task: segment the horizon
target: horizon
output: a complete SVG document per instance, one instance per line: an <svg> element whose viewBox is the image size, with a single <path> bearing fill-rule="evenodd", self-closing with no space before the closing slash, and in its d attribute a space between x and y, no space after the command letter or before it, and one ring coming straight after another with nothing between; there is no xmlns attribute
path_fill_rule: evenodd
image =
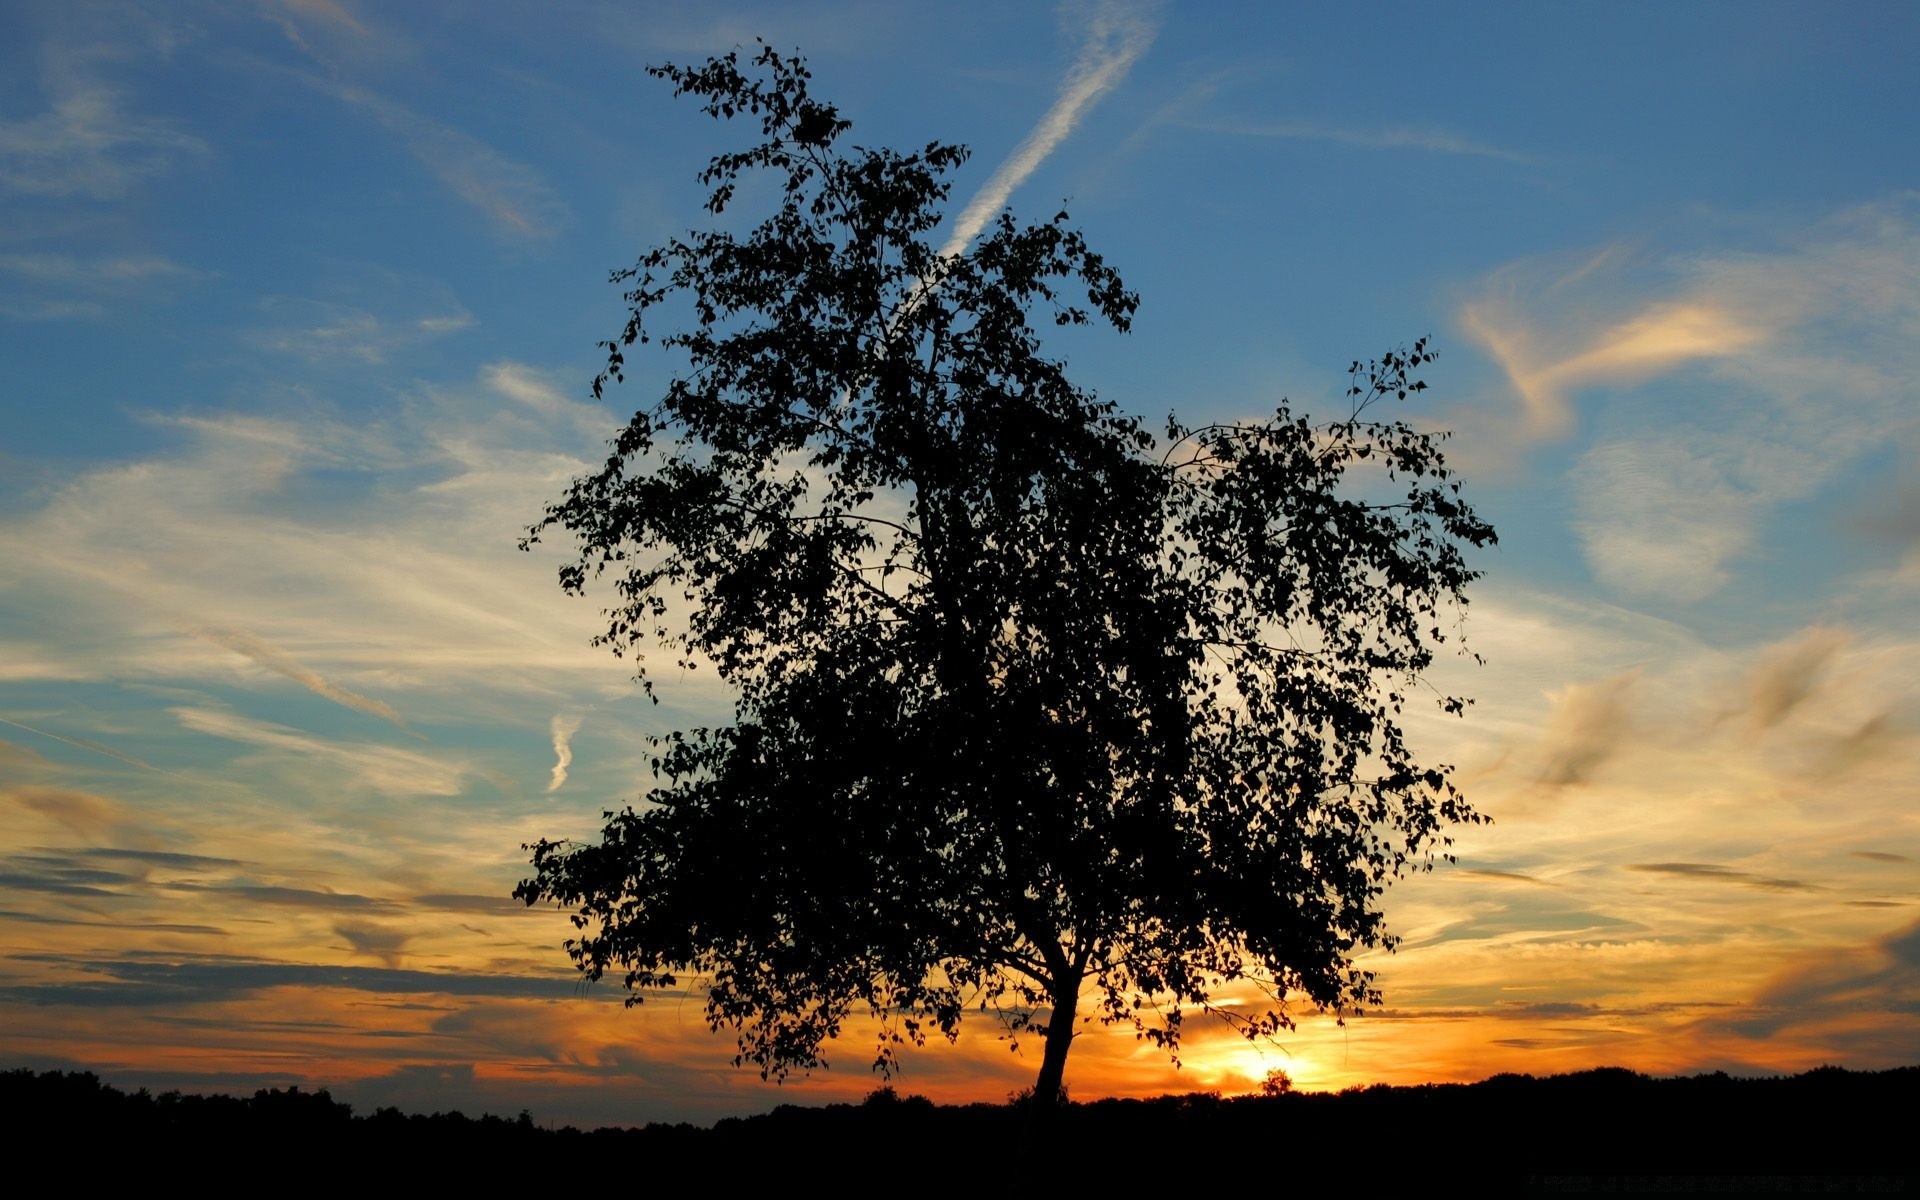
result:
<svg viewBox="0 0 1920 1200"><path fill-rule="evenodd" d="M1453 828L1457 861L1390 887L1381 903L1399 951L1367 954L1386 1005L1344 1023L1309 1015L1272 1045L1190 1018L1178 1068L1128 1026L1090 1027L1066 1066L1072 1097L1252 1091L1276 1068L1304 1092L1619 1067L1656 1077L1920 1064L1920 782L1920 402L1920 151L1910 134L1920 10L1895 5L1709 4L1630 14L1517 7L1270 13L1262 5L810 6L556 4L540 18L314 0L207 3L168 9L21 4L0 49L0 335L12 379L0 415L0 1067L93 1071L117 1087L326 1090L358 1109L521 1111L576 1125L695 1120L862 1097L884 1084L946 1104L1001 1099L1033 1083L1038 1046L1011 1054L986 1013L880 1080L858 1029L828 1049L833 1068L777 1087L731 1066L733 1037L706 1030L698 989L623 1009L617 981L582 989L560 947L567 916L512 901L533 840L585 835L646 788L644 736L726 718L729 698L710 672L656 671L657 707L593 637L608 592L561 593L558 544L521 554L515 542L669 374L659 355L630 354L627 380L595 403L588 387L625 312L607 274L701 219L705 159L748 140L642 70L766 41L803 55L860 146L971 145L936 246L1007 209L1031 221L1061 208L1142 300L1132 333L1050 329L1045 350L1122 412L1202 422L1337 405L1348 363L1432 335L1429 391L1390 414L1453 433L1446 455L1501 544L1469 556L1468 660L1442 657L1427 680L1475 702L1462 719L1408 709L1408 733L1494 823Z"/></svg>

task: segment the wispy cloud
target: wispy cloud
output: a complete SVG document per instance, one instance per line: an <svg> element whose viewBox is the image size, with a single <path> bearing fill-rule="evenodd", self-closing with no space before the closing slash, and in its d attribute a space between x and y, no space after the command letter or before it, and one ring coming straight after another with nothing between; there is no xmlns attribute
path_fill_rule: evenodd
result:
<svg viewBox="0 0 1920 1200"><path fill-rule="evenodd" d="M1548 788L1558 788L1590 781L1601 766L1620 751L1632 729L1634 696L1638 675L1632 672L1591 684L1570 685L1555 699L1553 713L1541 746L1542 765L1538 781Z"/></svg>
<svg viewBox="0 0 1920 1200"><path fill-rule="evenodd" d="M502 232L527 239L545 239L556 235L572 219L568 206L537 170L506 155L472 135L423 116L362 86L315 77L304 77L313 85L367 114L396 137L407 150L455 195L481 212Z"/></svg>
<svg viewBox="0 0 1920 1200"><path fill-rule="evenodd" d="M575 987L571 978L563 976L536 977L269 962L237 962L178 955L173 962L120 961L85 965L84 971L100 981L81 984L13 987L5 990L6 999L33 1004L148 1006L214 1002L269 988L339 988L372 993L419 993L464 996L566 998Z"/></svg>
<svg viewBox="0 0 1920 1200"><path fill-rule="evenodd" d="M139 183L167 172L180 157L205 154L207 145L171 120L127 112L121 92L95 79L90 68L81 76L65 76L53 69L44 76L51 95L48 111L24 120L0 121L0 192L107 200L124 197Z"/></svg>
<svg viewBox="0 0 1920 1200"><path fill-rule="evenodd" d="M98 290L116 290L154 280L189 278L200 274L192 269L156 255L131 255L84 258L52 253L0 254L0 273L40 283L52 284L71 289Z"/></svg>
<svg viewBox="0 0 1920 1200"><path fill-rule="evenodd" d="M1762 728L1773 727L1811 696L1822 675L1834 657L1849 641L1845 631L1822 627L1814 627L1768 653L1755 670L1751 680L1750 712L1754 722Z"/></svg>
<svg viewBox="0 0 1920 1200"><path fill-rule="evenodd" d="M1566 435L1572 423L1571 393L1579 388L1641 381L1699 359L1731 356L1756 344L1769 330L1711 302L1657 303L1626 319L1596 331L1567 351L1536 344L1528 329L1498 302L1484 301L1468 305L1459 316L1466 333L1481 343L1504 369L1522 405L1526 434L1539 440Z"/></svg>
<svg viewBox="0 0 1920 1200"><path fill-rule="evenodd" d="M312 687L310 676L346 695L375 699L414 725L512 698L540 697L544 711L579 711L607 696L629 694L632 667L589 644L600 621L592 607L566 604L554 583L552 554L521 554L515 540L567 483L602 455L609 422L554 420L526 397L542 398L540 371L497 362L472 384L423 391L372 422L335 420L322 408L276 416L208 413L165 418L173 448L130 463L110 463L80 472L0 528L0 578L9 590L11 619L0 630L1 679L14 667L31 680L138 678L231 685L236 645L226 642L217 656L192 629L238 631L292 658L294 666L249 643L283 675ZM18 722L36 736L71 733L17 711ZM431 696L436 713L410 706L409 695ZM690 685L702 694L718 686L703 676Z"/></svg>
<svg viewBox="0 0 1920 1200"><path fill-rule="evenodd" d="M1631 863L1626 869L1638 872L1736 884L1740 886L1767 891L1788 892L1821 891L1825 888L1799 880L1773 877L1733 869L1713 864L1684 862Z"/></svg>
<svg viewBox="0 0 1920 1200"><path fill-rule="evenodd" d="M1154 40L1156 29L1142 7L1113 0L1099 0L1093 3L1068 5L1065 12L1079 28L1083 43L1063 82L1055 103L978 192L956 220L941 254L949 256L960 253L1005 206L1010 196L1076 127L1097 102L1117 85Z"/></svg>
<svg viewBox="0 0 1920 1200"><path fill-rule="evenodd" d="M1709 1025L1748 1038L1776 1038L1794 1026L1824 1027L1821 1041L1831 1052L1863 1037L1900 1047L1900 1062L1905 1062L1920 1024L1914 1000L1920 993L1920 921L1883 935L1867 946L1809 952L1766 983L1741 1012L1709 1020Z"/></svg>
<svg viewBox="0 0 1920 1200"><path fill-rule="evenodd" d="M582 718L579 714L555 714L551 721L552 746L556 759L546 791L550 794L556 792L566 783L573 758L571 739L581 726Z"/></svg>
<svg viewBox="0 0 1920 1200"><path fill-rule="evenodd" d="M139 758L93 740L55 733L0 716L0 723L46 738L113 759L149 771L164 773L161 769Z"/></svg>
<svg viewBox="0 0 1920 1200"><path fill-rule="evenodd" d="M1405 125L1371 128L1310 120L1286 120L1255 122L1234 122L1197 118L1179 120L1178 125L1200 131L1255 138L1330 142L1367 149L1409 150L1487 158L1520 163L1533 161L1529 156L1439 129Z"/></svg>
<svg viewBox="0 0 1920 1200"><path fill-rule="evenodd" d="M281 319L279 324L253 332L253 341L274 352L292 355L316 364L344 361L372 366L382 365L402 350L473 325L471 314L459 309L405 317L381 316L351 304L307 299L277 298L267 301L264 306Z"/></svg>
<svg viewBox="0 0 1920 1200"><path fill-rule="evenodd" d="M73 833L90 838L102 838L121 818L119 807L111 801L90 793L67 788L28 786L0 787L0 797L41 816Z"/></svg>
<svg viewBox="0 0 1920 1200"><path fill-rule="evenodd" d="M413 936L409 931L365 922L343 922L333 926L334 932L346 940L355 955L377 959L389 967L397 966L402 956L402 952Z"/></svg>
<svg viewBox="0 0 1920 1200"><path fill-rule="evenodd" d="M19 81L10 89L19 114L0 119L0 194L107 201L123 198L148 181L166 175L184 160L206 155L209 147L181 121L144 109L133 82L141 68L168 61L188 35L178 10L165 6L53 4L18 13L9 30ZM37 75L38 95L31 81Z"/></svg>
<svg viewBox="0 0 1920 1200"><path fill-rule="evenodd" d="M335 0L284 0L286 7L298 13L316 17L360 37L370 36L367 27L351 12Z"/></svg>
<svg viewBox="0 0 1920 1200"><path fill-rule="evenodd" d="M330 740L282 725L260 721L222 710L181 706L169 710L181 725L191 730L276 751L331 762L374 791L390 795L453 796L462 792L468 767L419 752L373 744Z"/></svg>
<svg viewBox="0 0 1920 1200"><path fill-rule="evenodd" d="M1920 315L1920 286L1913 281L1920 250L1910 198L1843 211L1811 228L1790 232L1771 250L1696 249L1676 255L1650 273L1625 244L1612 245L1569 263L1543 259L1519 262L1494 273L1459 311L1460 323L1500 365L1514 388L1531 438L1562 437L1571 426L1574 394L1589 388L1636 383L1702 362L1742 380L1763 384L1770 395L1797 394L1823 376L1827 387L1868 387L1902 376L1895 362L1849 361L1851 348L1886 345L1889 336Z"/></svg>
<svg viewBox="0 0 1920 1200"><path fill-rule="evenodd" d="M618 426L618 421L609 410L598 405L569 398L546 375L524 364L509 362L496 362L483 367L481 377L492 390L550 421L565 423L586 437L600 442L608 439Z"/></svg>
<svg viewBox="0 0 1920 1200"><path fill-rule="evenodd" d="M394 901L358 894L274 885L254 885L235 883L205 884L188 881L174 881L162 885L165 889L181 892L210 894L244 900L250 903L319 911L400 912L402 907Z"/></svg>
<svg viewBox="0 0 1920 1200"><path fill-rule="evenodd" d="M1752 546L1762 505L1760 497L1731 477L1716 457L1704 455L1683 436L1625 438L1597 445L1584 454L1570 476L1580 506L1573 520L1587 561L1596 576L1626 593L1696 601L1715 593L1731 579L1731 565Z"/></svg>
<svg viewBox="0 0 1920 1200"><path fill-rule="evenodd" d="M98 320L108 315L108 306L96 301L61 299L27 298L23 299L0 299L0 315L23 321Z"/></svg>
<svg viewBox="0 0 1920 1200"><path fill-rule="evenodd" d="M413 732L395 710L386 703L361 695L327 680L277 647L240 630L229 628L201 628L193 630L195 635L231 650L265 668L300 684L316 694L343 706L384 720L409 733Z"/></svg>
<svg viewBox="0 0 1920 1200"><path fill-rule="evenodd" d="M1920 347L1910 333L1920 322L1920 240L1913 196L1840 212L1826 221L1782 235L1766 250L1696 249L1653 264L1616 246L1571 265L1529 261L1498 271L1459 313L1460 324L1502 370L1521 419L1502 422L1504 438L1524 444L1563 437L1574 428L1581 393L1606 394L1612 407L1658 415L1659 433L1617 433L1627 422L1608 422L1609 437L1585 450L1572 475L1580 511L1574 521L1595 576L1624 592L1686 600L1701 600L1727 584L1775 506L1813 493L1864 454L1915 433L1909 381L1920 373Z"/></svg>

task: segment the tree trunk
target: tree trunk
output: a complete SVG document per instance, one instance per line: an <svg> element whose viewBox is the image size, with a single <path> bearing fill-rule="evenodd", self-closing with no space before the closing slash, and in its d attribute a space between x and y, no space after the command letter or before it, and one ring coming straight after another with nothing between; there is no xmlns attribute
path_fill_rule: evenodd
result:
<svg viewBox="0 0 1920 1200"><path fill-rule="evenodd" d="M1033 1103L1037 1109L1052 1109L1064 1100L1062 1085L1066 1060L1074 1032L1078 994L1077 980L1072 988L1062 987L1053 997L1053 1009L1046 1029L1043 1062L1033 1093Z"/></svg>

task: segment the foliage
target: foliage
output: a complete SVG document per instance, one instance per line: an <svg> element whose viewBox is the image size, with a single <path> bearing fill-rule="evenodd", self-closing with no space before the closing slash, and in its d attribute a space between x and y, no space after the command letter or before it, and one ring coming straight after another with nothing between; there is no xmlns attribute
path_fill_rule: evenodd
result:
<svg viewBox="0 0 1920 1200"><path fill-rule="evenodd" d="M717 118L757 120L760 141L714 158L701 176L718 219L753 172L778 181L776 211L749 229L715 228L666 242L617 275L632 311L593 390L620 379L633 347L652 341L687 365L618 435L602 470L576 480L528 540L557 525L579 542L561 583L575 593L606 573L617 595L602 642L621 654L661 642L686 666L710 665L737 695L732 723L659 739L651 792L608 820L599 844L540 841L518 897L570 906L583 935L567 948L588 977L623 972L632 998L700 977L712 1025L737 1031L740 1057L769 1076L814 1067L851 1012L882 1017L877 1067L934 1032L952 1038L969 1008L996 1011L1016 1034L1044 1022L1046 1053L1036 1094L1054 1097L1084 987L1095 1012L1175 1051L1184 1014L1240 981L1267 989L1267 1010L1215 1009L1255 1037L1289 1026L1288 999L1339 1010L1379 999L1354 950L1391 943L1374 903L1390 878L1430 862L1448 823L1477 820L1441 767L1417 762L1399 725L1404 702L1471 578L1460 548L1494 540L1460 497L1432 435L1366 416L1373 403L1418 392L1427 343L1354 367L1348 416L1317 425L1283 407L1268 422L1187 427L1169 417L1165 439L1077 386L1042 352L1033 317L1126 330L1139 301L1066 219L1023 225L1004 213L965 251L946 257L928 245L965 149L933 142L914 154L843 146L849 123L809 93L807 67L764 46L744 71L737 55L649 69ZM658 334L668 302L684 304L687 327Z"/></svg>
<svg viewBox="0 0 1920 1200"><path fill-rule="evenodd" d="M1273 1068L1268 1070L1259 1087L1259 1093L1266 1097L1276 1097L1291 1094L1295 1086L1289 1074L1282 1068Z"/></svg>

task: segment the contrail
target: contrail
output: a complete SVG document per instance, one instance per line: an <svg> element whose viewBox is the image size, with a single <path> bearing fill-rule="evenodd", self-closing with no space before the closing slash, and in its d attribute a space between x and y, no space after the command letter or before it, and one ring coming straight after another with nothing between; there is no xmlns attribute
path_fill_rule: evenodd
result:
<svg viewBox="0 0 1920 1200"><path fill-rule="evenodd" d="M546 792L552 794L565 784L573 757L570 741L581 725L582 717L577 714L556 714L551 721L552 744L556 760Z"/></svg>
<svg viewBox="0 0 1920 1200"><path fill-rule="evenodd" d="M43 737L62 742L71 746L103 755L133 766L171 776L172 772L166 771L140 759L91 740L71 737L43 730L0 716L0 723Z"/></svg>
<svg viewBox="0 0 1920 1200"><path fill-rule="evenodd" d="M341 705L384 720L417 737L423 736L412 730L393 708L383 702L361 695L331 682L276 647L258 638L235 629L200 628L191 631L204 639L220 645L296 682L323 697Z"/></svg>
<svg viewBox="0 0 1920 1200"><path fill-rule="evenodd" d="M1004 206L1009 197L1074 129L1089 110L1121 80L1154 39L1156 31L1134 6L1105 2L1093 8L1081 52L1062 83L1060 93L1053 106L986 183L961 214L941 255L949 258L960 252Z"/></svg>

